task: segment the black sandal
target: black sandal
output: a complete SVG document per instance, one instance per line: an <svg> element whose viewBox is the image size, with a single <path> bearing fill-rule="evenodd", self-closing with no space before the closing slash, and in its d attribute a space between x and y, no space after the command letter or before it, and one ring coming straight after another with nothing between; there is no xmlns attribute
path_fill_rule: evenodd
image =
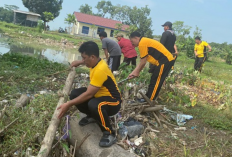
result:
<svg viewBox="0 0 232 157"><path fill-rule="evenodd" d="M79 124L80 126L84 126L91 123L95 123L96 121L96 120L89 116L87 116L83 118L79 121Z"/></svg>
<svg viewBox="0 0 232 157"><path fill-rule="evenodd" d="M111 134L109 133L111 132L105 131L104 130L103 135L99 143L99 146L102 147L109 147L113 145L115 142L116 144L116 140L117 140L115 135Z"/></svg>

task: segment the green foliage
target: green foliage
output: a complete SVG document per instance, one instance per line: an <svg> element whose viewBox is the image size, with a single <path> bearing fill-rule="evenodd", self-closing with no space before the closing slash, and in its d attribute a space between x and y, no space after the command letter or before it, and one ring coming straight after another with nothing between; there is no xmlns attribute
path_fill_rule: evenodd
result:
<svg viewBox="0 0 232 157"><path fill-rule="evenodd" d="M65 19L65 23L70 24L68 25L75 24L76 23L76 19L74 14L67 14L67 17Z"/></svg>
<svg viewBox="0 0 232 157"><path fill-rule="evenodd" d="M54 19L59 16L60 11L62 8L62 6L63 0L22 0L23 3L25 7L29 9L29 11L37 13L41 15L41 19L45 22L46 22L46 18L43 13L45 12L49 12L53 14Z"/></svg>
<svg viewBox="0 0 232 157"><path fill-rule="evenodd" d="M186 36L190 34L190 31L192 27L187 25L186 24L185 26L183 21L176 21L172 24L174 25L172 26L175 31L175 32L177 35L177 36L181 35Z"/></svg>
<svg viewBox="0 0 232 157"><path fill-rule="evenodd" d="M37 29L40 34L43 30L44 26L44 24L42 20L41 20L39 20L37 25Z"/></svg>
<svg viewBox="0 0 232 157"><path fill-rule="evenodd" d="M108 13L111 15L114 11L114 7L111 2L112 1L105 1L103 0L99 2L98 3L96 7L98 9L98 13L97 14L102 16L100 17L106 17L104 16Z"/></svg>
<svg viewBox="0 0 232 157"><path fill-rule="evenodd" d="M81 5L79 9L81 13L83 13L91 15L93 14L92 9L92 7L87 4L83 5Z"/></svg>
<svg viewBox="0 0 232 157"><path fill-rule="evenodd" d="M128 35L126 36L130 36L131 33L137 30L138 30L137 26L133 25L130 25L129 27L125 29L127 32L126 34Z"/></svg>
<svg viewBox="0 0 232 157"><path fill-rule="evenodd" d="M201 31L202 31L197 25L194 32L193 31L194 38L198 36L198 37L202 38L202 34Z"/></svg>
<svg viewBox="0 0 232 157"><path fill-rule="evenodd" d="M9 5L5 5L5 7L0 7L0 21L4 21L10 23L14 22L13 21L14 15L12 10L19 8L17 6Z"/></svg>
<svg viewBox="0 0 232 157"><path fill-rule="evenodd" d="M232 51L228 51L226 58L226 63L230 65L232 64Z"/></svg>
<svg viewBox="0 0 232 157"><path fill-rule="evenodd" d="M45 11L44 13L43 11L44 21L47 22L52 21L54 19L54 15L50 12Z"/></svg>
<svg viewBox="0 0 232 157"><path fill-rule="evenodd" d="M35 57L28 56L16 53L7 53L1 56L0 57L0 76L2 76L4 81L5 80L10 80L11 83L12 81L12 85L10 85L6 83L1 83L1 89L3 89L4 90L0 92L0 97L4 96L4 92L10 94L18 92L34 92L36 91L51 88L58 89L61 87L56 83L55 82L52 86L49 82L50 81L44 81L49 78L44 78L45 75L51 74L55 72L60 71L65 69L65 66L58 63L54 63L49 61L45 59L39 59Z"/></svg>
<svg viewBox="0 0 232 157"><path fill-rule="evenodd" d="M114 30L114 35L116 35L121 31L123 24L117 23L115 26L115 28L118 30Z"/></svg>
<svg viewBox="0 0 232 157"><path fill-rule="evenodd" d="M28 105L22 109L17 109L13 106L15 105L10 105L7 109L7 114L11 116L8 117L4 116L2 120L1 118L0 128L2 128L17 118L19 118L17 122L12 125L5 133L3 137L3 141L0 145L0 156L3 156L3 154L7 154L16 148L22 149L22 151L19 151L19 154L23 155L28 147L31 147L33 150L33 155L37 155L38 151L38 147L40 147L40 143L37 142L37 137L42 137L45 135L49 122L52 117L52 113L53 113L59 98L59 97L52 94L47 94L45 95L41 95L37 97Z"/></svg>
<svg viewBox="0 0 232 157"><path fill-rule="evenodd" d="M191 37L189 36L186 40L185 44L186 54L188 57L193 57L194 55L194 50L195 40Z"/></svg>
<svg viewBox="0 0 232 157"><path fill-rule="evenodd" d="M145 36L150 38L154 37L152 35L152 28L151 30L152 25L152 21L150 17L150 12L151 10L147 6L139 8L135 6L133 7L117 5L111 5L113 4L109 1L103 1L105 0L98 2L98 3L96 7L98 9L98 13L97 14L93 13L93 15L104 17L106 17L106 15L109 15L110 18L120 21L124 24L130 25L132 27L128 28L129 32L136 31L140 32L142 36ZM84 5L86 6L81 6L80 9L81 12L89 14L92 13L92 8L86 4Z"/></svg>

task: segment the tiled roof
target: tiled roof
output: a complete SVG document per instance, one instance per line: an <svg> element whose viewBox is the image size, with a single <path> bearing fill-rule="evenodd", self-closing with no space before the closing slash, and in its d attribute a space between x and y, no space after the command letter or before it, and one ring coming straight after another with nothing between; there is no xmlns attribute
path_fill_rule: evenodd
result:
<svg viewBox="0 0 232 157"><path fill-rule="evenodd" d="M114 20L101 17L87 14L82 13L78 12L74 12L74 14L78 22L86 23L98 26L106 27L107 28L116 29L115 27L117 23L122 24L122 22ZM123 25L122 28L122 30L126 31L124 30L129 27L128 25Z"/></svg>

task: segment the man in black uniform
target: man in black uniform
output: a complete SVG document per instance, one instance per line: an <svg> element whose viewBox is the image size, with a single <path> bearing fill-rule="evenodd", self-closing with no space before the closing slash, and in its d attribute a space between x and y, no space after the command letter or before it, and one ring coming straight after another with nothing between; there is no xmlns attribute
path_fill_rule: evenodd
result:
<svg viewBox="0 0 232 157"><path fill-rule="evenodd" d="M175 44L176 40L176 37L173 30L172 29L172 23L168 21L169 22L167 22L163 25L162 26L164 27L164 31L166 32L163 32L160 42L164 45L166 49L175 56L177 56L178 52L177 53L177 48Z"/></svg>
<svg viewBox="0 0 232 157"><path fill-rule="evenodd" d="M162 26L164 27L164 31L161 38L160 43L163 44L166 49L172 54L176 61L177 55L178 53L177 48L175 44L176 40L176 37L173 30L172 29L172 23L168 21L163 25ZM152 73L153 73L153 72L155 68L155 66L150 64L150 68L149 72Z"/></svg>

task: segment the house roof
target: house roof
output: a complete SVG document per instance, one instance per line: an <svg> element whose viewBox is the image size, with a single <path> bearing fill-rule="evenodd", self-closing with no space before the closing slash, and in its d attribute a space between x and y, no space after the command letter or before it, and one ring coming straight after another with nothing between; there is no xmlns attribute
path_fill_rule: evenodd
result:
<svg viewBox="0 0 232 157"><path fill-rule="evenodd" d="M89 24L103 27L107 28L116 29L116 24L122 24L122 22L114 20L101 17L87 14L82 13L78 12L74 12L74 14L78 22L86 23ZM129 25L124 25L123 23L122 30L125 31L125 29L129 27Z"/></svg>
<svg viewBox="0 0 232 157"><path fill-rule="evenodd" d="M41 15L36 13L23 11L17 10L13 10L13 12L21 13L29 15L39 16L40 18Z"/></svg>

